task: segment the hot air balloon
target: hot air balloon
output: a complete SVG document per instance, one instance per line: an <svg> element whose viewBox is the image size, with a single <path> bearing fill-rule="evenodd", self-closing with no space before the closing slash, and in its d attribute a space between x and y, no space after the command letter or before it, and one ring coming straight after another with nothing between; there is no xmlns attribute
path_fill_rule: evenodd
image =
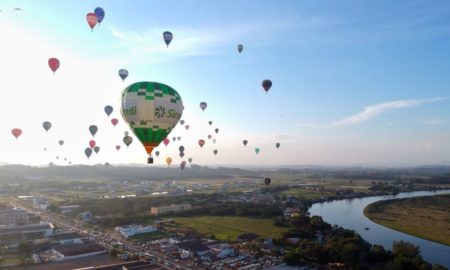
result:
<svg viewBox="0 0 450 270"><path fill-rule="evenodd" d="M180 124L183 125L184 125L185 121L184 120L180 120Z"/></svg>
<svg viewBox="0 0 450 270"><path fill-rule="evenodd" d="M170 166L172 162L172 158L168 157L167 156L166 161L167 165Z"/></svg>
<svg viewBox="0 0 450 270"><path fill-rule="evenodd" d="M113 111L113 107L109 105L105 106L104 110L108 117L110 116Z"/></svg>
<svg viewBox="0 0 450 270"><path fill-rule="evenodd" d="M186 165L186 161L182 161L180 165L181 170L185 170L184 169Z"/></svg>
<svg viewBox="0 0 450 270"><path fill-rule="evenodd" d="M218 151L216 148L215 150L213 150L214 155L217 155Z"/></svg>
<svg viewBox="0 0 450 270"><path fill-rule="evenodd" d="M276 143L276 148L279 148L280 147L280 143Z"/></svg>
<svg viewBox="0 0 450 270"><path fill-rule="evenodd" d="M85 155L87 156L88 160L92 154L92 152L93 152L91 148L86 148L85 151Z"/></svg>
<svg viewBox="0 0 450 270"><path fill-rule="evenodd" d="M267 186L269 186L271 182L271 179L269 178L265 178L264 180L264 184Z"/></svg>
<svg viewBox="0 0 450 270"><path fill-rule="evenodd" d="M192 163L193 159L192 158L188 158L188 162L191 163Z"/></svg>
<svg viewBox="0 0 450 270"><path fill-rule="evenodd" d="M86 15L86 19L90 28L91 28L91 31L93 31L93 29L96 25L98 21L98 18L95 13L89 13Z"/></svg>
<svg viewBox="0 0 450 270"><path fill-rule="evenodd" d="M126 130L124 133L124 136L128 136L129 134L128 130L127 132Z"/></svg>
<svg viewBox="0 0 450 270"><path fill-rule="evenodd" d="M99 146L95 146L94 149L93 149L96 154L98 154L99 150L100 152L100 147Z"/></svg>
<svg viewBox="0 0 450 270"><path fill-rule="evenodd" d="M44 121L42 125L44 129L48 132L51 128L52 126L51 122L47 121Z"/></svg>
<svg viewBox="0 0 450 270"><path fill-rule="evenodd" d="M202 148L204 146L205 142L203 139L200 139L198 142L199 146Z"/></svg>
<svg viewBox="0 0 450 270"><path fill-rule="evenodd" d="M95 140L90 140L89 143L90 148L93 149L96 145L96 144Z"/></svg>
<svg viewBox="0 0 450 270"><path fill-rule="evenodd" d="M47 148L45 147L42 149L45 151L47 151Z"/></svg>
<svg viewBox="0 0 450 270"><path fill-rule="evenodd" d="M112 121L110 122L114 125L112 126L116 126L118 123L118 119L114 118L110 120Z"/></svg>
<svg viewBox="0 0 450 270"><path fill-rule="evenodd" d="M185 126L186 130L189 130L190 126L188 125Z"/></svg>
<svg viewBox="0 0 450 270"><path fill-rule="evenodd" d="M183 153L185 152L180 152L179 154L180 158L183 158L185 154Z"/></svg>
<svg viewBox="0 0 450 270"><path fill-rule="evenodd" d="M48 60L48 64L50 68L53 72L54 75L56 71L60 66L60 62L59 59L55 58L51 58Z"/></svg>
<svg viewBox="0 0 450 270"><path fill-rule="evenodd" d="M177 139L179 141L181 141L181 136L178 136Z"/></svg>
<svg viewBox="0 0 450 270"><path fill-rule="evenodd" d="M212 137L212 135L208 135L208 139L211 139Z"/></svg>
<svg viewBox="0 0 450 270"><path fill-rule="evenodd" d="M56 156L56 159L59 160L59 156Z"/></svg>
<svg viewBox="0 0 450 270"><path fill-rule="evenodd" d="M116 147L115 147L118 152L121 148L121 146L120 145L116 145Z"/></svg>
<svg viewBox="0 0 450 270"><path fill-rule="evenodd" d="M13 135L17 140L19 136L20 137L22 133L22 130L18 128L15 128L11 130L12 135Z"/></svg>
<svg viewBox="0 0 450 270"><path fill-rule="evenodd" d="M217 133L218 135L219 130L217 127L215 130L216 135Z"/></svg>
<svg viewBox="0 0 450 270"><path fill-rule="evenodd" d="M95 8L94 12L97 17L98 21L99 26L100 24L103 20L105 16L105 12L103 8L99 7L98 7L96 8Z"/></svg>
<svg viewBox="0 0 450 270"><path fill-rule="evenodd" d="M118 72L118 73L120 77L123 81L128 77L129 72L125 69L120 69Z"/></svg>
<svg viewBox="0 0 450 270"><path fill-rule="evenodd" d="M263 80L262 85L262 86L266 92L266 95L267 93L270 89L272 85L272 81L267 79L265 80Z"/></svg>
<svg viewBox="0 0 450 270"><path fill-rule="evenodd" d="M260 148L255 148L255 153L258 154L259 154L260 150Z"/></svg>
<svg viewBox="0 0 450 270"><path fill-rule="evenodd" d="M148 163L153 163L151 156L153 149L157 146L167 137L174 127L179 121L182 115L184 107L180 96L177 91L165 84L153 82L139 82L131 85L124 89L122 93L122 115L134 133L144 146L149 156Z"/></svg>
<svg viewBox="0 0 450 270"><path fill-rule="evenodd" d="M155 151L156 158L157 157L158 157L160 153L159 151Z"/></svg>
<svg viewBox="0 0 450 270"><path fill-rule="evenodd" d="M59 140L58 142L60 146L64 145L64 140Z"/></svg>
<svg viewBox="0 0 450 270"><path fill-rule="evenodd" d="M216 142L216 139L215 138L212 140L213 144L217 143Z"/></svg>
<svg viewBox="0 0 450 270"><path fill-rule="evenodd" d="M171 141L167 138L166 137L163 141L163 142L165 145L166 147L170 142Z"/></svg>
<svg viewBox="0 0 450 270"><path fill-rule="evenodd" d="M239 53L241 53L243 50L244 46L242 44L238 44L237 47Z"/></svg>
<svg viewBox="0 0 450 270"><path fill-rule="evenodd" d="M167 31L166 30L163 34L163 38L165 43L166 43L167 49L168 47L171 42L173 38L173 34L171 32Z"/></svg>
<svg viewBox="0 0 450 270"><path fill-rule="evenodd" d="M248 144L248 140L243 140L244 147L245 146Z"/></svg>
<svg viewBox="0 0 450 270"><path fill-rule="evenodd" d="M134 139L130 136L125 136L123 139L124 144L128 147L132 142L133 140Z"/></svg>
<svg viewBox="0 0 450 270"><path fill-rule="evenodd" d="M176 137L174 137L171 139L175 142L176 141Z"/></svg>
<svg viewBox="0 0 450 270"><path fill-rule="evenodd" d="M211 126L213 123L214 122L210 121L207 123Z"/></svg>
<svg viewBox="0 0 450 270"><path fill-rule="evenodd" d="M179 146L179 151L180 153L184 152L185 148L184 146Z"/></svg>
<svg viewBox="0 0 450 270"><path fill-rule="evenodd" d="M94 137L98 130L98 127L96 125L93 125L89 126L89 131L93 137Z"/></svg>
<svg viewBox="0 0 450 270"><path fill-rule="evenodd" d="M202 109L203 112L207 107L207 103L205 102L201 102L200 104L200 108Z"/></svg>

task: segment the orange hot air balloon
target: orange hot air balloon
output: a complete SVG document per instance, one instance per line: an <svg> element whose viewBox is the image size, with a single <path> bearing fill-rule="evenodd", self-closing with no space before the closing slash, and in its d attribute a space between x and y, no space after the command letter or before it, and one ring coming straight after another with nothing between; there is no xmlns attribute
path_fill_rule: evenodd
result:
<svg viewBox="0 0 450 270"><path fill-rule="evenodd" d="M167 165L170 166L172 162L172 158L168 157L167 156L166 161Z"/></svg>
<svg viewBox="0 0 450 270"><path fill-rule="evenodd" d="M13 136L14 136L17 140L19 136L20 137L22 133L22 130L18 128L13 128L11 132Z"/></svg>
<svg viewBox="0 0 450 270"><path fill-rule="evenodd" d="M98 21L98 18L95 13L89 13L86 15L86 19L90 28L91 28L91 31L93 31L93 29L96 25Z"/></svg>
<svg viewBox="0 0 450 270"><path fill-rule="evenodd" d="M51 58L48 60L48 64L50 68L53 72L54 75L57 69L58 69L60 65L60 61L56 58Z"/></svg>

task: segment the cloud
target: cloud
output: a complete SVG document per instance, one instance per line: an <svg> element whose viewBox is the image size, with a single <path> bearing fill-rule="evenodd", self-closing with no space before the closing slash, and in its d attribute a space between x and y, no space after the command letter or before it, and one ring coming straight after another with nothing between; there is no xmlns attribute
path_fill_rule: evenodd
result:
<svg viewBox="0 0 450 270"><path fill-rule="evenodd" d="M324 127L341 127L354 125L363 123L368 121L374 118L383 113L388 111L411 107L416 107L428 103L440 101L448 99L445 97L436 97L438 98L424 99L411 99L394 101L390 101L378 104L366 106L362 111L353 115L337 120L325 125L312 123L302 124L297 126L304 127L311 127L315 128Z"/></svg>
<svg viewBox="0 0 450 270"><path fill-rule="evenodd" d="M441 119L437 117L433 117L433 118L423 120L421 123L425 125L435 126L438 125L445 123L446 122Z"/></svg>

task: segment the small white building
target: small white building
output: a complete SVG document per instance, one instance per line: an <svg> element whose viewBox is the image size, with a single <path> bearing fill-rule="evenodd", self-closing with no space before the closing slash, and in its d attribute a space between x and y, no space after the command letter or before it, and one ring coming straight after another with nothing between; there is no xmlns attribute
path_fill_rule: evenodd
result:
<svg viewBox="0 0 450 270"><path fill-rule="evenodd" d="M152 226L131 225L129 226L119 226L114 229L123 235L122 236L126 239L129 237L140 234L152 232L154 232L158 230L156 228Z"/></svg>

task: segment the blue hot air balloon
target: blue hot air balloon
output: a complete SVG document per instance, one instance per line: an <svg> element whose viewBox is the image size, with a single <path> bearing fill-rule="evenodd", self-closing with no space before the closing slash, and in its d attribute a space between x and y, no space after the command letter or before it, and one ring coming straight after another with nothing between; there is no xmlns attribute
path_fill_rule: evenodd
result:
<svg viewBox="0 0 450 270"><path fill-rule="evenodd" d="M118 72L119 75L122 80L124 81L127 77L129 73L128 72L126 69L120 69Z"/></svg>
<svg viewBox="0 0 450 270"><path fill-rule="evenodd" d="M109 105L105 106L104 110L108 117L110 116L113 111L113 107Z"/></svg>
<svg viewBox="0 0 450 270"><path fill-rule="evenodd" d="M95 8L94 12L98 19L98 23L100 26L100 24L103 20L105 16L105 12L103 8L99 7Z"/></svg>
<svg viewBox="0 0 450 270"><path fill-rule="evenodd" d="M163 37L165 42L167 46L168 47L173 38L173 34L171 32L167 31L166 31L163 33Z"/></svg>

